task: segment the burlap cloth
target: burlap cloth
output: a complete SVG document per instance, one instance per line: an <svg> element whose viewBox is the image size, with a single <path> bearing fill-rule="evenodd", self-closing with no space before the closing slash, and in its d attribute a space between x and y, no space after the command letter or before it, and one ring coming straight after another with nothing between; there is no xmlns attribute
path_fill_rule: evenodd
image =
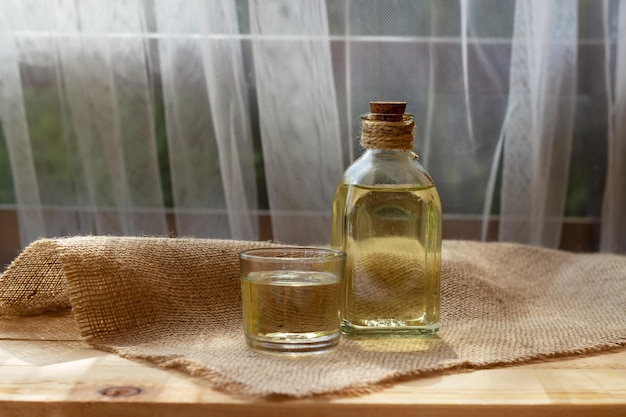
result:
<svg viewBox="0 0 626 417"><path fill-rule="evenodd" d="M514 244L444 241L442 257L442 328L437 339L342 340L339 347L325 354L291 357L260 353L247 348L243 339L238 260L238 251L268 243L216 240L148 238L78 237L37 241L24 250L0 278L0 315L31 315L69 307L84 339L93 346L132 359L143 359L160 366L184 371L209 381L213 388L238 394L303 396L354 394L373 390L403 378L525 362L534 359L603 351L626 344L626 257L617 255L575 254Z"/></svg>

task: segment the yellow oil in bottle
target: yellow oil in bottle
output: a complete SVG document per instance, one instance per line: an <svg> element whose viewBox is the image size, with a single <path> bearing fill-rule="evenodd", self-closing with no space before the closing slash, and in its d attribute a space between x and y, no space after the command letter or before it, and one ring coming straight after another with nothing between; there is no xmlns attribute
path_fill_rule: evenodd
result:
<svg viewBox="0 0 626 417"><path fill-rule="evenodd" d="M382 185L368 186L349 184L340 184L333 199L333 212L332 247L344 250L347 254L346 271L346 287L343 310L342 332L349 337L428 336L435 334L439 330L441 225L441 205L434 184L418 187L402 185Z"/></svg>

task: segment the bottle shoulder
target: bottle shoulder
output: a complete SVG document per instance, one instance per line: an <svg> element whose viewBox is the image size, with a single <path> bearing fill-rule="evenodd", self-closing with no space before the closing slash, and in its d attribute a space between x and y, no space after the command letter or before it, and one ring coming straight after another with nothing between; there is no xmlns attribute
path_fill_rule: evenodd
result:
<svg viewBox="0 0 626 417"><path fill-rule="evenodd" d="M386 186L399 186L407 188L428 188L436 186L432 179L417 159L414 159L409 152L395 153L378 153L366 152L351 164L345 172L341 181L342 185L355 185L369 187Z"/></svg>

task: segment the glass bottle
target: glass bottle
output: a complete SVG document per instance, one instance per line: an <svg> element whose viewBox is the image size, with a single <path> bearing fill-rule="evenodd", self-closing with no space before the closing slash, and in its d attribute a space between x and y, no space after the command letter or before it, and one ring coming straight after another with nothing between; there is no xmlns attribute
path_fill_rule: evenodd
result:
<svg viewBox="0 0 626 417"><path fill-rule="evenodd" d="M342 332L349 337L381 337L432 336L439 330L441 229L441 204L435 185L412 151L414 131L413 116L404 113L406 102L371 102L370 113L362 116L361 146L366 150L345 172L336 190L333 202L331 246L347 252L346 273L346 287L343 311Z"/></svg>

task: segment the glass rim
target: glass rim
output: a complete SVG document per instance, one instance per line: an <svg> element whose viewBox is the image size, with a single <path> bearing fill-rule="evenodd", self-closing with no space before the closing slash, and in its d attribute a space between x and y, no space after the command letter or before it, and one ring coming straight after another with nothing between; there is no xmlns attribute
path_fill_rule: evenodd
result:
<svg viewBox="0 0 626 417"><path fill-rule="evenodd" d="M240 259L245 260L252 260L262 262L291 261L331 261L346 258L346 253L340 250L328 248L309 247L297 246L284 246L280 247L265 247L253 248L241 251L239 254ZM293 251L296 256L277 256L281 253L287 251Z"/></svg>

